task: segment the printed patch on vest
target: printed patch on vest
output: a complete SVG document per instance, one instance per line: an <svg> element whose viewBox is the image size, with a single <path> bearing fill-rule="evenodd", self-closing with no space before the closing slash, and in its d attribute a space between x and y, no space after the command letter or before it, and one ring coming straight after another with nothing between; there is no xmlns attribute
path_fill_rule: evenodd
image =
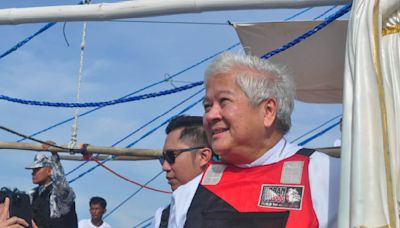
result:
<svg viewBox="0 0 400 228"><path fill-rule="evenodd" d="M214 185L218 184L226 167L226 165L220 164L211 164L207 170L203 177L202 184L205 185Z"/></svg>
<svg viewBox="0 0 400 228"><path fill-rule="evenodd" d="M264 207L284 209L297 210L301 210L303 196L303 192L304 186L279 185L266 185L262 185L260 197L259 202L259 206Z"/></svg>
<svg viewBox="0 0 400 228"><path fill-rule="evenodd" d="M300 184L301 182L302 175L304 162L302 161L287 161L289 162L284 162L284 163L281 176L281 180L280 182L284 184Z"/></svg>

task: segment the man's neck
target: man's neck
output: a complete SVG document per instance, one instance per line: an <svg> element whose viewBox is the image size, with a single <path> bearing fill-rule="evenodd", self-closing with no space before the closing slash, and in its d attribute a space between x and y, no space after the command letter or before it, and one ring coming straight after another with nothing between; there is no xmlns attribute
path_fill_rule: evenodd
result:
<svg viewBox="0 0 400 228"><path fill-rule="evenodd" d="M102 225L103 224L103 220L102 219L98 220L93 220L92 218L91 222L92 224L98 227Z"/></svg>

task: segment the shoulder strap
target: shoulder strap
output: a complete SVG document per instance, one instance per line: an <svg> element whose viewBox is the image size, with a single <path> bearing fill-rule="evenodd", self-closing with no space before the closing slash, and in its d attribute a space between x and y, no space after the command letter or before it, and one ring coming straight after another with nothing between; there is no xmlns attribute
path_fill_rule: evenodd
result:
<svg viewBox="0 0 400 228"><path fill-rule="evenodd" d="M160 228L168 228L168 223L170 211L170 205L167 205L169 206L165 208L162 212L160 223Z"/></svg>
<svg viewBox="0 0 400 228"><path fill-rule="evenodd" d="M296 154L297 154L309 157L316 151L313 149L305 148L303 148L296 152Z"/></svg>

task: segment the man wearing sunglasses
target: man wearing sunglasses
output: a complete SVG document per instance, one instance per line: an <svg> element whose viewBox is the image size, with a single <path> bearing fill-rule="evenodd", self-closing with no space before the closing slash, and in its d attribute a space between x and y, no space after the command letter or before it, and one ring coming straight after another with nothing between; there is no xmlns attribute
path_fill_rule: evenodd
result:
<svg viewBox="0 0 400 228"><path fill-rule="evenodd" d="M166 174L166 178L173 191L170 205L165 208L161 208L157 210L153 222L153 227L180 227L176 224L184 224L182 220L185 216L179 213L188 198L192 199L196 187L200 181L201 175L212 156L212 154L202 122L202 117L198 116L178 116L170 121L166 129L166 137L163 149L163 156L161 160L162 168ZM194 184L185 185L190 182Z"/></svg>

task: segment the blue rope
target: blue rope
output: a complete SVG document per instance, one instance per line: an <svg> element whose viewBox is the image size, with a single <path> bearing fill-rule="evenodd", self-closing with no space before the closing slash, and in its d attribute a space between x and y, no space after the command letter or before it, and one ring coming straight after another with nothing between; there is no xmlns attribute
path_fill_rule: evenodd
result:
<svg viewBox="0 0 400 228"><path fill-rule="evenodd" d="M324 126L334 120L342 116L342 114L341 114L339 115L338 115L334 117L320 125L305 133L291 141L291 143L293 143L301 138L302 138L307 135Z"/></svg>
<svg viewBox="0 0 400 228"><path fill-rule="evenodd" d="M327 10L317 17L316 17L312 20L316 20L322 17L337 7L337 5L333 6Z"/></svg>
<svg viewBox="0 0 400 228"><path fill-rule="evenodd" d="M283 21L287 21L291 20L312 9L314 7L308 7L310 8L306 8L299 12L295 14L290 17L287 18Z"/></svg>
<svg viewBox="0 0 400 228"><path fill-rule="evenodd" d="M168 119L161 124L157 127L145 134L137 140L127 146L128 149L149 135L159 128L168 123L174 118L177 116L182 114L186 112L192 108L196 105L204 100L203 96L202 98L201 98L192 104L187 107L177 114Z"/></svg>
<svg viewBox="0 0 400 228"><path fill-rule="evenodd" d="M148 221L150 221L150 220L154 218L154 216L152 216L150 217L138 224L133 226L133 228L137 228L141 227L139 228L144 228L148 227L153 223ZM147 222L148 222L149 222L149 223L142 226L141 225Z"/></svg>
<svg viewBox="0 0 400 228"><path fill-rule="evenodd" d="M45 31L56 24L56 22L50 22L40 29L35 33L32 35L28 37L11 48L2 54L0 55L0 59L6 56L15 51L24 45L28 42L33 38L41 33Z"/></svg>
<svg viewBox="0 0 400 228"><path fill-rule="evenodd" d="M124 204L128 201L134 196L141 191L144 187L142 186L127 198L119 204L117 206L104 216L104 219L111 215L112 213L118 209ZM148 181L144 184L146 186L154 180L164 172L165 171L161 171Z"/></svg>
<svg viewBox="0 0 400 228"><path fill-rule="evenodd" d="M160 81L150 85L142 89L129 94L124 96L119 99L122 99L128 97L139 92L156 85L160 84L173 78L191 69L196 67L201 64L217 56L226 51L228 51L235 48L240 45L240 42L238 42L225 49L214 54L190 66L172 75L166 79ZM64 124L74 119L73 117L72 117L65 120L50 126L42 130L36 132L30 135L30 137L32 137L45 132L59 126ZM104 107L106 106L101 106L83 113L78 116L81 117ZM298 13L290 17L285 19L285 21L292 19L309 10L308 9L301 11L301 13ZM16 142L20 142L25 140L25 138L23 138L19 140Z"/></svg>
<svg viewBox="0 0 400 228"><path fill-rule="evenodd" d="M37 32L21 41L11 48L5 52L1 55L0 54L0 59L6 56L15 51L24 45L31 40L31 39L45 31L56 24L56 22L50 22L38 30ZM77 3L79 5L84 3L81 1Z"/></svg>
<svg viewBox="0 0 400 228"><path fill-rule="evenodd" d="M47 131L51 129L66 123L74 119L74 117L70 117L70 118L55 124L49 127L34 133L31 135L29 136L32 137ZM162 83L166 81L167 80L163 80L158 82L157 82L147 86L141 89L135 91L131 93L119 98L120 99L126 98L133 95L143 91L147 89ZM79 115L79 117L84 116L90 113L98 110L107 106L101 106L85 112ZM27 138L23 138L19 140L16 142L20 142L25 140Z"/></svg>
<svg viewBox="0 0 400 228"><path fill-rule="evenodd" d="M117 99L109 101L101 102L76 103L51 102L44 101L24 100L17 98L7 97L9 96L0 95L0 100L6 100L12 102L30 105L40 106L61 107L71 108L76 107L82 107L80 108L89 107L93 107L106 106L129 102L134 101L162 96L182 91L198 86L203 84L203 81L200 81L172 89L158 92L152 93L131 97L121 99Z"/></svg>
<svg viewBox="0 0 400 228"><path fill-rule="evenodd" d="M145 124L133 132L129 134L123 138L112 145L113 146L115 146L142 129L155 121L163 116L167 114L173 110L187 101L191 99L195 96L199 94L204 91L204 88L202 88L202 89L198 91L192 95L175 105L166 111Z"/></svg>
<svg viewBox="0 0 400 228"><path fill-rule="evenodd" d="M137 228L141 226L140 225L141 225L149 221L155 217L153 216L152 216L148 218L138 224L133 226L133 228ZM144 224L146 225L140 227L142 228L147 227L152 224L151 223L151 222L148 224Z"/></svg>
<svg viewBox="0 0 400 228"><path fill-rule="evenodd" d="M340 124L341 121L339 119L339 121L330 126L318 133L303 141L298 144L300 146L302 146L313 140L318 137L319 137L327 132L333 128Z"/></svg>
<svg viewBox="0 0 400 228"><path fill-rule="evenodd" d="M273 56L294 46L309 37L313 35L317 32L324 28L336 19L345 14L351 9L351 4L347 4L338 11L332 15L326 18L323 22L316 26L312 29L286 44L272 51L267 53L260 57L260 58L267 59Z"/></svg>
<svg viewBox="0 0 400 228"><path fill-rule="evenodd" d="M128 145L126 148L129 148L141 140L154 132L167 123L173 118L178 115L180 115L184 113L189 110L197 104L203 101L203 96L202 98L198 100L184 109L176 115L172 117L165 121L155 128L144 134L144 135L134 142ZM86 171L82 173L73 179L69 181L69 183L73 183L75 181L79 179L85 175L91 172L95 169L101 165L97 164L96 165L90 168ZM106 159L101 162L103 164L113 159L111 158L113 157Z"/></svg>
<svg viewBox="0 0 400 228"><path fill-rule="evenodd" d="M173 78L178 76L179 75L196 67L215 57L226 51L233 49L239 45L241 43L237 43L229 47L210 56L186 68L178 72L163 80L159 81L141 89L124 96L118 99L122 99L131 96L144 90L172 79ZM36 132L28 136L32 137L45 132L59 126L68 122L74 119L73 117L70 118L55 124L37 132ZM101 106L83 113L79 115L79 117L84 116L90 113L98 110L107 106ZM20 142L25 140L25 138L23 138L19 140L16 142Z"/></svg>
<svg viewBox="0 0 400 228"><path fill-rule="evenodd" d="M167 114L171 111L179 106L192 98L198 94L204 91L204 88L202 88L202 89L190 96L171 108L160 115L154 118L137 129L123 138L118 141L111 146L115 146L117 145L129 137L146 127L158 119ZM81 167L89 162L90 161L86 161L84 162L83 162L75 168L68 172L66 175L67 176Z"/></svg>

